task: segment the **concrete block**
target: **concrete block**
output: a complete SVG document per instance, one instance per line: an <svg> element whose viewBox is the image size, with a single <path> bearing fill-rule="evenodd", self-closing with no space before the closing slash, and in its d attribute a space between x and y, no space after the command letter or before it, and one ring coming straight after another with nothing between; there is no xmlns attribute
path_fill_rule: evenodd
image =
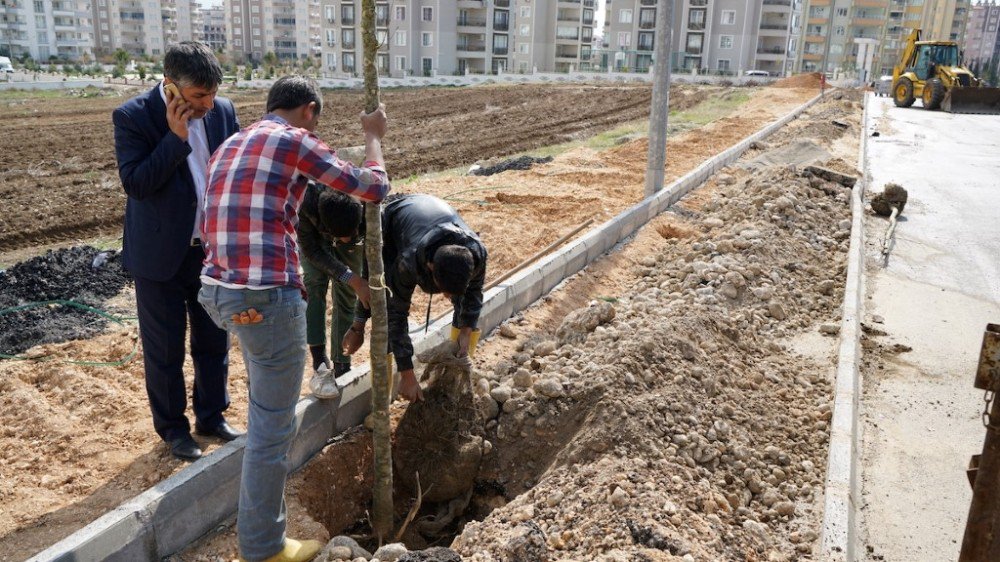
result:
<svg viewBox="0 0 1000 562"><path fill-rule="evenodd" d="M65 539L29 559L28 562L98 562L108 560L138 562L154 562L159 560L156 551L156 542L147 514L139 510L140 506L131 501L109 512L89 525Z"/></svg>
<svg viewBox="0 0 1000 562"><path fill-rule="evenodd" d="M238 502L244 443L231 442L202 460L187 467L176 478L165 481L138 497L138 501L145 504L156 539L157 556L165 557L184 548L192 539L203 535L211 530L217 522L229 517L236 509Z"/></svg>

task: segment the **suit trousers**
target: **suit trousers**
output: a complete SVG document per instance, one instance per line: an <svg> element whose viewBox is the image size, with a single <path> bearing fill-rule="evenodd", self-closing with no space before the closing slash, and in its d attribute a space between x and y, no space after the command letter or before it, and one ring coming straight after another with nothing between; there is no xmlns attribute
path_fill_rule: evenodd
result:
<svg viewBox="0 0 1000 562"><path fill-rule="evenodd" d="M173 278L163 282L135 277L137 307L145 370L146 387L152 412L154 429L161 438L168 442L191 432L190 425L185 413L187 404L183 367L185 359L185 337L190 326L190 350L194 371L192 401L197 427L212 430L225 420L223 414L230 405L228 389L228 363L229 335L216 325L197 300L204 251L199 244L190 247L178 271Z"/></svg>

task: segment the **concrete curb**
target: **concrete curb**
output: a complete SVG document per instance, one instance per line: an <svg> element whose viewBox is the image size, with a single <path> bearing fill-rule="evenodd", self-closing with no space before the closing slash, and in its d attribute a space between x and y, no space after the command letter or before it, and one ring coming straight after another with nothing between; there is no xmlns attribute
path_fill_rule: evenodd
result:
<svg viewBox="0 0 1000 562"><path fill-rule="evenodd" d="M834 402L825 490L824 515L821 532L820 560L834 562L853 562L856 558L856 508L858 504L858 409L860 396L861 320L863 316L864 270L864 214L863 199L869 176L867 164L868 112L869 105L867 93L864 98L858 166L862 173L852 192L852 228L849 246L845 293L843 304Z"/></svg>
<svg viewBox="0 0 1000 562"><path fill-rule="evenodd" d="M79 531L32 558L30 562L54 561L65 562L112 560L153 562L180 550L210 531L220 522L236 512L244 438L241 438L200 459L142 494L126 502ZM581 270L701 184L715 172L735 161L756 141L763 140L821 99L818 95L790 113L702 164L660 191L621 213L496 287L485 295L480 327L487 333L515 313L529 306L565 279ZM350 372L347 379L339 381L344 387L338 401L320 401L308 396L300 401L296 410L299 430L290 455L291 467L298 468L324 447L330 437L361 423L370 410L370 388L369 367L365 365ZM424 336L413 337L415 351L419 352L441 342L449 333L451 318L444 318L431 325Z"/></svg>

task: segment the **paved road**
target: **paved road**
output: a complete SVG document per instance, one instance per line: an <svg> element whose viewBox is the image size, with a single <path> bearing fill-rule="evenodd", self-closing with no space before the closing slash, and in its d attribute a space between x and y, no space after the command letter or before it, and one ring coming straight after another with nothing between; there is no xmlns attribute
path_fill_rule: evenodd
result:
<svg viewBox="0 0 1000 562"><path fill-rule="evenodd" d="M883 347L866 349L862 404L862 499L860 509L862 559L907 562L941 562L958 558L971 492L964 471L970 455L981 451L984 430L980 420L983 393L972 386L983 331L987 322L1000 322L1000 116L956 115L914 108L898 109L887 98L870 97L868 127L880 131L880 137L868 137L868 164L874 191L880 191L887 182L896 182L907 189L909 197L887 265L878 255L887 221L867 216L866 324L888 333L871 339ZM913 351L898 353L885 350L896 343L911 347ZM876 315L883 317L885 323L875 323Z"/></svg>

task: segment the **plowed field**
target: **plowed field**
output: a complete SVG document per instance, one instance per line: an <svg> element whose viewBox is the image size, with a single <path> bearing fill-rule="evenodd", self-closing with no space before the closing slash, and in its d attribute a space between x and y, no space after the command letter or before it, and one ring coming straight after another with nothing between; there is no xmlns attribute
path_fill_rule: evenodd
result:
<svg viewBox="0 0 1000 562"><path fill-rule="evenodd" d="M114 97L41 99L36 96L9 94L0 99L0 123L4 123L4 134L0 139L0 197L5 211L0 214L0 252L119 230L123 219L125 196L118 180L114 153L111 111L136 91ZM385 140L386 157L396 178L469 164L483 158L501 156L581 138L648 115L651 86L569 86L523 85L512 87L448 88L388 91L382 96L390 115L390 132ZM361 92L327 92L318 135L333 146L349 146L363 143L357 118L362 108ZM235 101L241 124L248 125L262 116L266 93L259 91L222 92ZM701 95L674 95L673 110L688 108L702 99Z"/></svg>

